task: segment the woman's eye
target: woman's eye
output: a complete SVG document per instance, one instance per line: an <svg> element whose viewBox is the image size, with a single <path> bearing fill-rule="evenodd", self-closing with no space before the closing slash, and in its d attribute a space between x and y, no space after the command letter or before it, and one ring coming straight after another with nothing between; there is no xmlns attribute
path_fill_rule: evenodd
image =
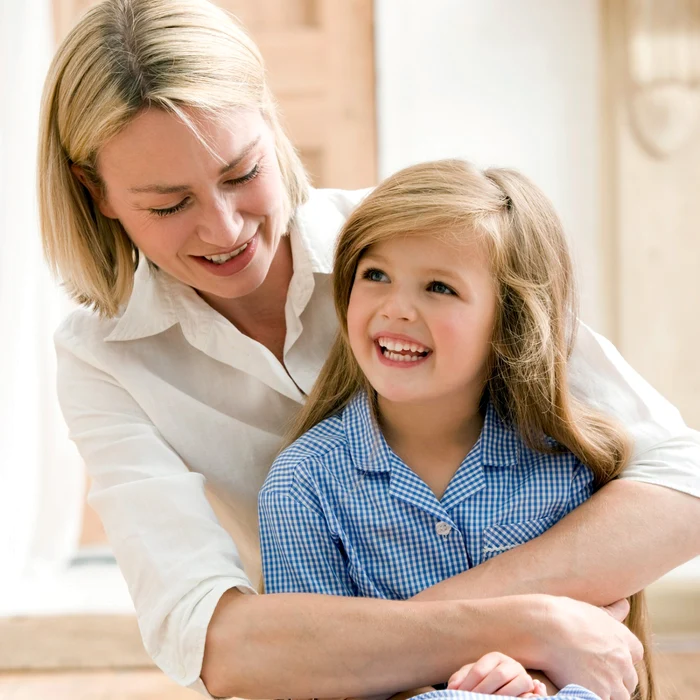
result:
<svg viewBox="0 0 700 700"><path fill-rule="evenodd" d="M157 216L161 217L165 217L176 213L180 211L186 207L189 202L189 198L186 198L176 205L172 207L161 209L152 208L148 210Z"/></svg>
<svg viewBox="0 0 700 700"><path fill-rule="evenodd" d="M430 291L439 294L456 295L453 289L447 285L441 282L437 281L432 281L428 286L428 291Z"/></svg>
<svg viewBox="0 0 700 700"><path fill-rule="evenodd" d="M248 182L254 179L259 174L260 170L260 164L256 163L250 171L241 177L232 179L227 181L227 184L234 186L239 186Z"/></svg>
<svg viewBox="0 0 700 700"><path fill-rule="evenodd" d="M374 268L367 268L362 274L362 278L374 282L381 282L387 279L387 276L381 270Z"/></svg>

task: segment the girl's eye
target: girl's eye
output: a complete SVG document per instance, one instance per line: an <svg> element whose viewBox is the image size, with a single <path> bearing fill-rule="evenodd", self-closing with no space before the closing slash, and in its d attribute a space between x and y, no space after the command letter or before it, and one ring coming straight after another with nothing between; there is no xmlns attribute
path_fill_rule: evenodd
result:
<svg viewBox="0 0 700 700"><path fill-rule="evenodd" d="M176 205L175 206L163 209L156 209L152 208L148 210L157 216L161 217L165 217L176 213L180 211L186 207L190 201L189 198L186 198Z"/></svg>
<svg viewBox="0 0 700 700"><path fill-rule="evenodd" d="M430 291L439 294L456 295L455 291L447 285L441 282L437 281L432 281L428 286L428 291Z"/></svg>
<svg viewBox="0 0 700 700"><path fill-rule="evenodd" d="M385 273L378 269L374 268L368 268L362 272L362 278L374 282L381 282L388 278Z"/></svg>

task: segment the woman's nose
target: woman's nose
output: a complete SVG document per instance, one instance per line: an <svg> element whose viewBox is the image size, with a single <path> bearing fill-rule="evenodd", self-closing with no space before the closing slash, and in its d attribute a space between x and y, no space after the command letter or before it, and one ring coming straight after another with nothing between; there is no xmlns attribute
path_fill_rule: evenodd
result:
<svg viewBox="0 0 700 700"><path fill-rule="evenodd" d="M202 215L197 224L197 235L203 242L222 248L233 246L240 238L243 228L243 218L237 210L228 206L226 202L213 203L203 210Z"/></svg>

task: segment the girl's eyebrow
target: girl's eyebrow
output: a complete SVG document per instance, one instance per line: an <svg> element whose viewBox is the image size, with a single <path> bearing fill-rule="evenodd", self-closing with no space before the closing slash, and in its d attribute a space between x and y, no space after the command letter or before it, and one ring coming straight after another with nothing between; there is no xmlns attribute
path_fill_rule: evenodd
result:
<svg viewBox="0 0 700 700"><path fill-rule="evenodd" d="M375 262L386 263L387 259L381 255L373 252L369 252L364 254L363 254L359 262L359 264L367 260L373 261Z"/></svg>
<svg viewBox="0 0 700 700"><path fill-rule="evenodd" d="M174 185L153 184L134 187L127 190L131 193L150 193L163 194L180 193L190 190L192 186L186 185ZM262 137L258 136L255 140L246 145L239 154L233 160L222 167L218 175L222 175L238 166L243 159L256 147Z"/></svg>
<svg viewBox="0 0 700 700"><path fill-rule="evenodd" d="M455 279L463 279L463 275L458 271L442 268L429 268L425 270L425 274L431 275L437 277L447 277Z"/></svg>

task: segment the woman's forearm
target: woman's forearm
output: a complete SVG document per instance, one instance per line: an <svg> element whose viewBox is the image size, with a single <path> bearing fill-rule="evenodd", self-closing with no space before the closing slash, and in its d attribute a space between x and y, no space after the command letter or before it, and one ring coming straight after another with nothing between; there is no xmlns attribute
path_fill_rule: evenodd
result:
<svg viewBox="0 0 700 700"><path fill-rule="evenodd" d="M671 489L628 480L618 480L610 483L541 536L489 560L482 565L439 583L417 595L414 600L462 599L533 593L544 593L571 597L597 605L606 605L637 592L671 569L700 554L700 499Z"/></svg>
<svg viewBox="0 0 700 700"><path fill-rule="evenodd" d="M536 595L465 601L411 602L301 594L278 594L250 596L232 590L223 596L209 625L201 677L212 695L257 698L282 697L341 697L386 694L444 681L459 667L495 649L520 660L526 667L542 669L558 684L578 683L605 697L620 691L624 681L632 689L633 664L641 659L641 645L628 630L604 611L568 598Z"/></svg>
<svg viewBox="0 0 700 700"><path fill-rule="evenodd" d="M250 596L230 591L222 599L211 622L207 636L202 678L210 693L218 697L236 696L249 698L366 696L384 693L388 696L405 689L444 681L462 664L489 651L502 639L524 649L532 643L532 635L526 624L508 629L509 616L497 601L417 603L303 594L281 594Z"/></svg>

